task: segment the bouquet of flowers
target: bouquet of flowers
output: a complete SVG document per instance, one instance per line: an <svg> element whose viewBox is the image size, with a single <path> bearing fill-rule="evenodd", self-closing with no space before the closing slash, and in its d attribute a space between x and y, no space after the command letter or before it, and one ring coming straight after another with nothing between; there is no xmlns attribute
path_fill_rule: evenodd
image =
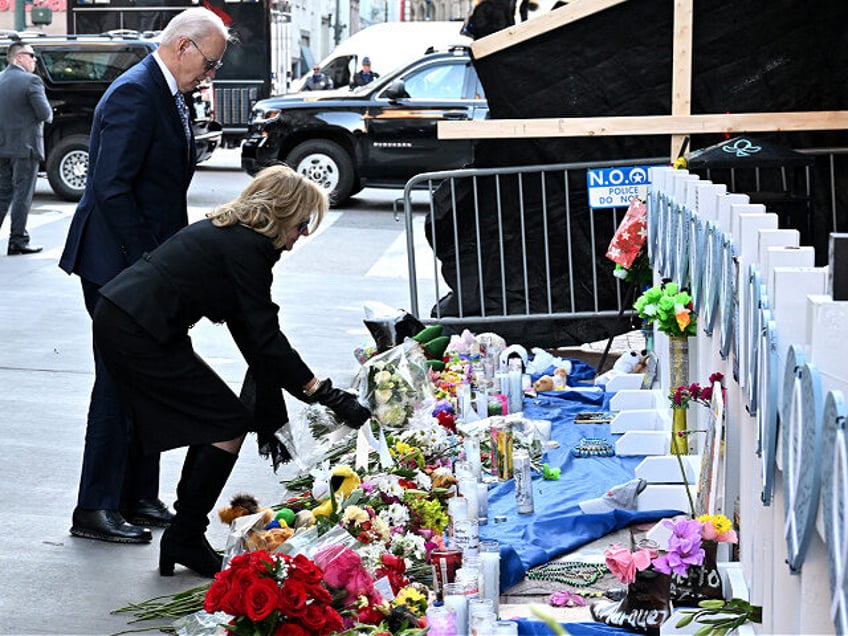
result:
<svg viewBox="0 0 848 636"><path fill-rule="evenodd" d="M368 405L375 419L385 426L392 428L400 428L411 418L415 410L421 406L425 400L433 397L432 383L429 378L425 357L415 341L408 340L403 343L367 361L360 371L358 378L361 396Z"/></svg>
<svg viewBox="0 0 848 636"><path fill-rule="evenodd" d="M680 337L697 335L697 318L692 309L692 299L688 292L679 289L676 283L669 281L654 286L648 289L636 300L634 307L641 318L649 323L656 323L659 331L668 335Z"/></svg>
<svg viewBox="0 0 848 636"><path fill-rule="evenodd" d="M331 606L332 597L322 582L323 572L315 563L302 555L294 556L257 551L233 557L228 568L218 573L206 594L204 608L209 614L221 611L233 617L227 628L233 635L256 636L325 636L343 629L342 617Z"/></svg>
<svg viewBox="0 0 848 636"><path fill-rule="evenodd" d="M672 408L679 409L687 409L691 401L709 407L713 396L713 385L717 382L721 383L723 379L723 374L717 372L709 375L709 384L702 388L698 383L694 383L688 386L679 386L672 390L669 395Z"/></svg>

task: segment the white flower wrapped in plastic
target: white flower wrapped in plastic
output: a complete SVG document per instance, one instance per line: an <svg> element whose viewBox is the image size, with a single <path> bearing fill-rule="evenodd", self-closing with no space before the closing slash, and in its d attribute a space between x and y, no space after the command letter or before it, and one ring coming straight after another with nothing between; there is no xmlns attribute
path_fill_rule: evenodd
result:
<svg viewBox="0 0 848 636"><path fill-rule="evenodd" d="M396 429L404 427L417 409L433 398L432 384L427 373L426 359L417 342L409 340L367 361L363 366L357 378L361 397L366 401L375 419L388 428Z"/></svg>

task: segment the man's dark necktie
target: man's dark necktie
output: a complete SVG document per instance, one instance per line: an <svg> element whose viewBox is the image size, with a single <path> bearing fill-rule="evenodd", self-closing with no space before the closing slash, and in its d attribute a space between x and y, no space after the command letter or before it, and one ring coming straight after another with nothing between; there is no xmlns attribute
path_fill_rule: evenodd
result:
<svg viewBox="0 0 848 636"><path fill-rule="evenodd" d="M174 96L177 107L182 123L187 142L190 144L191 137L189 113L188 108L183 95L181 91L177 91Z"/></svg>

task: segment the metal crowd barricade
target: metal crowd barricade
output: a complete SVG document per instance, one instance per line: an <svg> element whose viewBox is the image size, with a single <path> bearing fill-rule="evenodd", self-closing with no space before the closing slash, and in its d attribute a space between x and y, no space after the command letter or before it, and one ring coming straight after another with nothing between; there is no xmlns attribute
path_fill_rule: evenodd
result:
<svg viewBox="0 0 848 636"><path fill-rule="evenodd" d="M607 209L589 208L588 197L579 209L572 196L575 182L585 184L588 169L664 163L661 158L497 168L483 168L423 173L412 178L405 186L403 200L407 239L411 311L422 320L464 326L506 322L605 317L614 319L634 313L629 306L623 307L626 286L612 276L614 264L603 255L627 207ZM427 245L415 238L422 225L414 223L412 192L421 189L428 191L428 209L423 222L429 226L432 253L433 289L426 289L418 270L426 259L416 254L416 245ZM469 183L473 202L472 223L460 224L456 201L461 183L467 196ZM575 275L575 244L577 240L589 242L590 262L582 265L581 281ZM439 260L438 227L447 222L453 251ZM437 219L436 190L440 185L449 203L448 213ZM439 302L449 290L456 300L455 311L445 314ZM469 266L476 275L478 289L471 295L464 287ZM448 286L439 273L444 265L455 270L455 287ZM459 251L470 243L476 246L476 253L463 261ZM484 191L488 202L494 197L495 206L480 209ZM517 226L512 236L505 236L506 220ZM484 225L497 245L485 243ZM480 273L484 271L496 284L486 284ZM497 225L497 233L490 230L492 222ZM544 253L530 253L539 248Z"/></svg>

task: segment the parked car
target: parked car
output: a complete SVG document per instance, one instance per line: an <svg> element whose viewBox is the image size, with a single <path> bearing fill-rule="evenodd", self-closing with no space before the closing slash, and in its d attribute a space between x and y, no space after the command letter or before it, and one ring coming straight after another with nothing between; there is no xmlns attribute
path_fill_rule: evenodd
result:
<svg viewBox="0 0 848 636"><path fill-rule="evenodd" d="M364 187L401 188L412 176L427 171L459 168L473 160L472 140L441 140L436 137L438 121L482 119L488 115L488 105L467 48L455 47L446 51L431 53L363 87L351 91L347 89L273 97L256 103L241 155L243 169L251 174L276 163L284 162L321 185L327 192L333 204L340 204Z"/></svg>
<svg viewBox="0 0 848 636"><path fill-rule="evenodd" d="M47 98L53 108L53 122L45 125L45 161L43 167L51 187L57 196L68 201L79 201L84 190L88 167L89 138L95 106L112 81L155 49L158 45L154 37L145 37L135 32L95 35L47 35L31 33L0 37L0 71L7 65L6 50L14 39L19 39L31 45L38 58L36 71L44 82ZM191 109L199 162L207 160L221 142L221 126L213 119L209 87L202 87L186 97Z"/></svg>

